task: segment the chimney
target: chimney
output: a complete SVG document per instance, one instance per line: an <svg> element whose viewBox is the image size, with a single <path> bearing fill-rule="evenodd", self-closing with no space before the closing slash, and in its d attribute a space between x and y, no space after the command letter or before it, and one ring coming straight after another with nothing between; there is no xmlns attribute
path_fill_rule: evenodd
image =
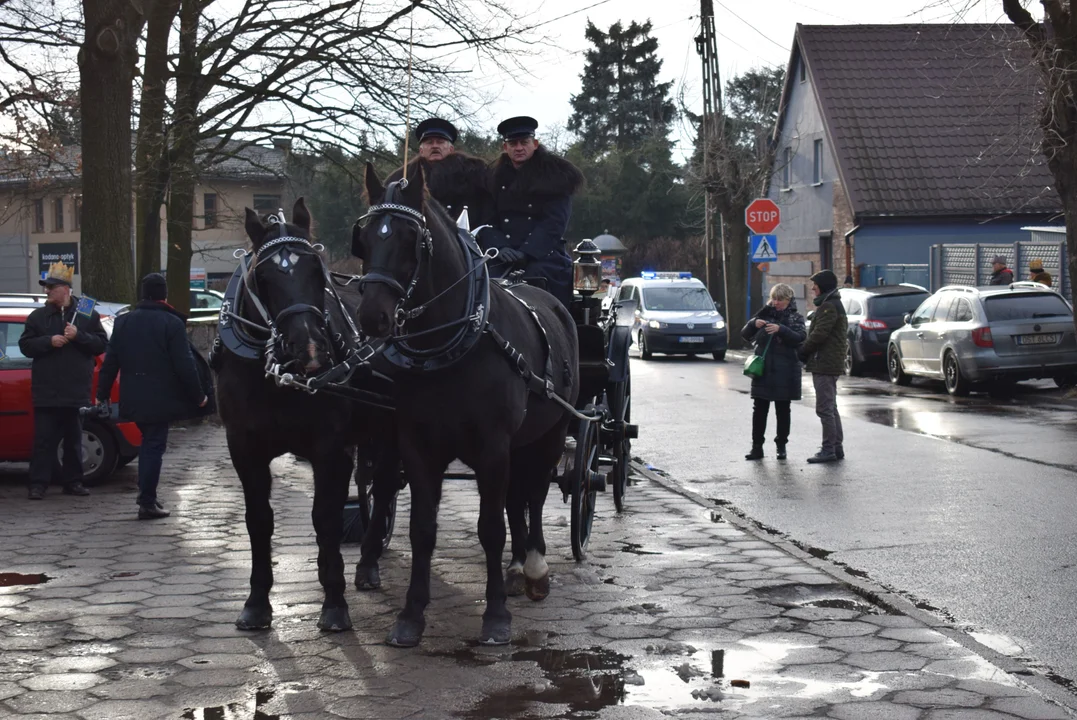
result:
<svg viewBox="0 0 1077 720"><path fill-rule="evenodd" d="M290 152L292 146L292 142L291 138L285 137L273 137L272 142L275 148L279 149L286 153L286 154Z"/></svg>

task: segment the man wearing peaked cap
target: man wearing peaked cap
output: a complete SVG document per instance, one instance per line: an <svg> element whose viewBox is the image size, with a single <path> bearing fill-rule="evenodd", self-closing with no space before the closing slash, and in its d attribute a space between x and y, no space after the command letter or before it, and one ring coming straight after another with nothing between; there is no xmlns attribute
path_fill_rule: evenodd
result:
<svg viewBox="0 0 1077 720"><path fill-rule="evenodd" d="M503 153L493 166L491 172L496 211L492 228L483 231L478 239L483 248L498 247L500 268L523 269L525 278L538 278L545 281L546 289L568 307L572 300L572 263L565 247L564 235L571 215L571 197L584 182L579 170L566 160L549 153L534 136L539 123L532 117L520 116L505 120L497 126L503 141Z"/></svg>
<svg viewBox="0 0 1077 720"><path fill-rule="evenodd" d="M492 220L493 202L487 182L485 161L457 151L455 147L459 132L449 121L439 118L429 118L418 124L414 133L419 145L418 157L408 163L408 177L412 178L421 166L425 174L425 184L431 195L443 205L455 221L467 206L471 226L487 224ZM387 182L400 180L403 175L403 170L397 170L387 178Z"/></svg>
<svg viewBox="0 0 1077 720"><path fill-rule="evenodd" d="M62 473L65 495L89 495L83 484L82 453L82 425L78 408L90 405L90 395L96 356L104 352L107 340L97 311L91 309L88 315L77 313L79 299L70 293L74 268L58 262L52 264L40 283L46 288L47 299L44 306L33 311L27 318L18 346L24 356L31 358L31 392L34 411L34 443L29 476L29 499L42 499L52 477L59 443L63 442L63 462Z"/></svg>

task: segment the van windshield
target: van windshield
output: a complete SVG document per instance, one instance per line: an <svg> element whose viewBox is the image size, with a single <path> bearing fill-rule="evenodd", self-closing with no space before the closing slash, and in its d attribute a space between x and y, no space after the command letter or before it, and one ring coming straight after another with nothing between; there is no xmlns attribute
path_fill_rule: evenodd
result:
<svg viewBox="0 0 1077 720"><path fill-rule="evenodd" d="M692 287L652 287L643 289L643 305L645 309L659 311L715 311L715 306L707 290L703 287L696 286Z"/></svg>

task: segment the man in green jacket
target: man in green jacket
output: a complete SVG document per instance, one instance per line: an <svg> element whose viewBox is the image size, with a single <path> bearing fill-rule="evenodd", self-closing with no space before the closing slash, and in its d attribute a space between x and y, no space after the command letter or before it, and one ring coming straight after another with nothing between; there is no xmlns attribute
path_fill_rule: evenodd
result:
<svg viewBox="0 0 1077 720"><path fill-rule="evenodd" d="M822 423L822 446L819 452L808 459L808 463L828 463L844 458L842 426L836 403L836 387L838 376L843 375L848 343L848 323L845 310L840 300L837 277L831 270L824 270L812 276L815 311L807 338L800 350L800 356L806 363L807 370L812 373L816 399L816 412Z"/></svg>

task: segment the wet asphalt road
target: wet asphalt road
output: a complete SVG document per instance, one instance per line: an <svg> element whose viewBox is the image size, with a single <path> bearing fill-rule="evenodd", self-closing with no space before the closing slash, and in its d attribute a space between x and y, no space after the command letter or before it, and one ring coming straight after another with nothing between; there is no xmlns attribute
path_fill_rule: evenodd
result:
<svg viewBox="0 0 1077 720"><path fill-rule="evenodd" d="M775 461L773 443L768 443L766 460L753 464L742 459L750 444L751 403L741 361L731 356L728 362L658 357L648 362L633 357L633 418L642 428L632 452L687 486L796 541L815 554L846 565L938 612L998 651L1046 665L1064 678L1077 679L1077 534L1074 529L1077 512L1077 402L1066 400L1050 382L1023 383L1003 398L977 393L966 399L948 399L941 384L918 380L909 389L890 386L882 373L870 378L844 378L839 384L847 459L840 465L810 466L804 460L817 449L820 435L809 374L804 377L804 401L794 404L789 461Z"/></svg>

